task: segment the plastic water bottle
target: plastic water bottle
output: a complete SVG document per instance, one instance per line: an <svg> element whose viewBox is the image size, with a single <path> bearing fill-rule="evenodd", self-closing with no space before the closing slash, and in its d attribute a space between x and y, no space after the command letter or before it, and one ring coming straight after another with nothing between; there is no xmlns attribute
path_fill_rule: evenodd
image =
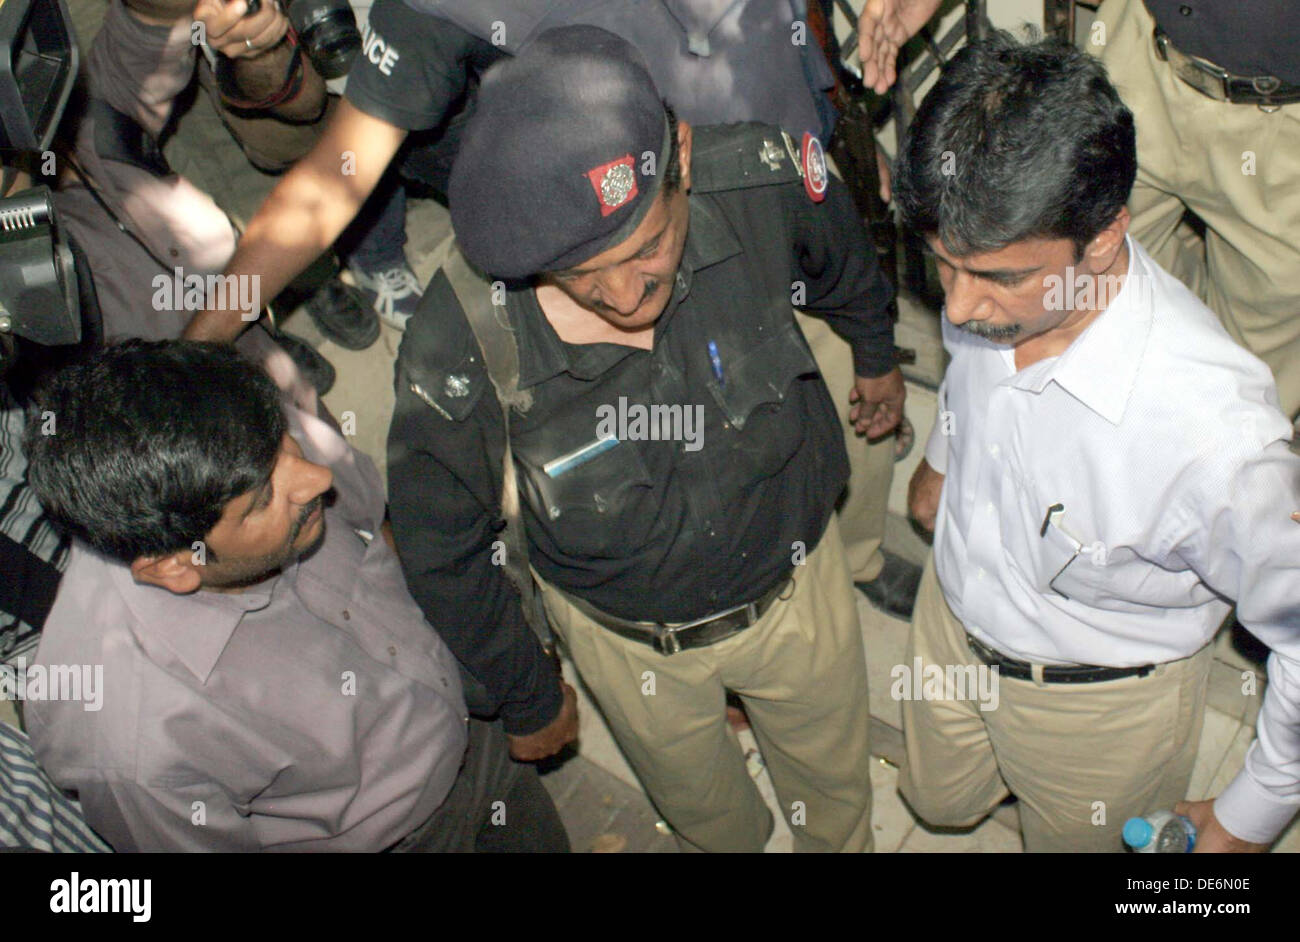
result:
<svg viewBox="0 0 1300 942"><path fill-rule="evenodd" d="M1166 811L1158 811L1145 816L1130 818L1124 825L1122 834L1124 842L1134 851L1140 853L1191 853L1195 845L1197 832L1193 823L1185 816Z"/></svg>

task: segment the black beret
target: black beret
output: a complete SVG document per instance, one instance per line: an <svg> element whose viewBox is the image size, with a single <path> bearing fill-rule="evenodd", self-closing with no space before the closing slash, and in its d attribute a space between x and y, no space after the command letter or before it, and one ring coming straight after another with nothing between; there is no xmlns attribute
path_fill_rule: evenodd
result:
<svg viewBox="0 0 1300 942"><path fill-rule="evenodd" d="M669 157L668 123L664 105L638 51L627 41L594 26L573 26L548 30L524 47L516 58L502 60L485 75L450 176L448 194L453 227L465 256L485 273L516 280L543 272L574 267L630 237L657 195L659 174Z"/></svg>

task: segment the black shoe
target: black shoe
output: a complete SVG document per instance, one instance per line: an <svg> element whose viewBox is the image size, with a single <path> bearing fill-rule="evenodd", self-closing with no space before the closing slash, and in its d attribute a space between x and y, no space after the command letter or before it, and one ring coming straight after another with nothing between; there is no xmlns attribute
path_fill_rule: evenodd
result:
<svg viewBox="0 0 1300 942"><path fill-rule="evenodd" d="M342 283L336 276L326 281L304 305L315 324L327 338L345 349L357 351L364 350L373 344L380 334L380 324L376 312L359 289Z"/></svg>
<svg viewBox="0 0 1300 942"><path fill-rule="evenodd" d="M319 395L323 396L335 385L336 373L333 365L303 339L283 332L272 333L273 339L289 356L300 371L316 389Z"/></svg>
<svg viewBox="0 0 1300 942"><path fill-rule="evenodd" d="M856 582L855 585L877 609L899 618L910 619L922 573L922 568L882 548L884 565L878 577L870 582Z"/></svg>

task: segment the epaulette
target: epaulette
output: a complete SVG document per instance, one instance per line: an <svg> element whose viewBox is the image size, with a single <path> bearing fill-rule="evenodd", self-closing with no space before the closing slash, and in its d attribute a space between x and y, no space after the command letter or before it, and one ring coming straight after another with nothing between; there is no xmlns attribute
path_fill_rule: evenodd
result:
<svg viewBox="0 0 1300 942"><path fill-rule="evenodd" d="M691 162L691 191L700 193L715 192L804 181L803 145L779 127L756 122L735 123L694 128Z"/></svg>
<svg viewBox="0 0 1300 942"><path fill-rule="evenodd" d="M468 417L483 394L491 388L487 370L482 360L474 334L465 316L459 313L459 299L444 272L440 270L431 281L415 313L408 324L399 356L400 381L416 396L446 419L460 422Z"/></svg>

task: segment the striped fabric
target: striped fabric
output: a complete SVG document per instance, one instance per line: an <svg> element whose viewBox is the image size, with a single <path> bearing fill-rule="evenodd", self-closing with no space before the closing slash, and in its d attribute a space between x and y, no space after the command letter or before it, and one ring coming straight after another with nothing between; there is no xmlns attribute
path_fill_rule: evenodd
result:
<svg viewBox="0 0 1300 942"><path fill-rule="evenodd" d="M24 410L14 401L5 385L0 382L0 531L25 547L35 555L62 570L66 564L70 542L54 529L25 481L26 461L20 447L24 421ZM40 638L40 632L10 612L0 610L0 662L14 665L17 658L24 655L30 660Z"/></svg>
<svg viewBox="0 0 1300 942"><path fill-rule="evenodd" d="M20 848L51 852L111 852L111 848L96 835L83 819L79 805L62 794L38 765L25 734L0 721L0 848Z"/></svg>

